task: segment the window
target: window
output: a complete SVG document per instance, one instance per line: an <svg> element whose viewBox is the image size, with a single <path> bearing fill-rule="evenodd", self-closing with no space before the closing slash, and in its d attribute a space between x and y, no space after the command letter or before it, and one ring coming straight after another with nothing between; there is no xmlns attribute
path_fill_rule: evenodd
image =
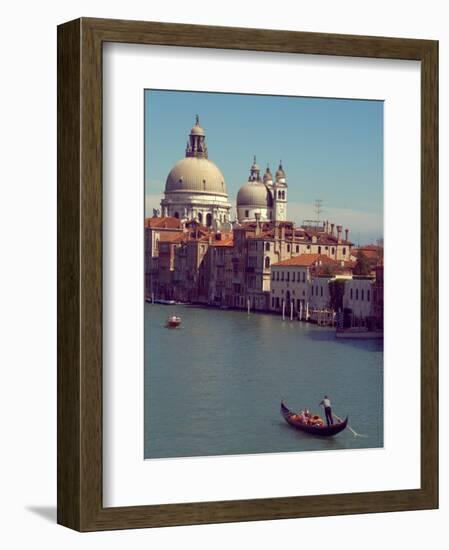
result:
<svg viewBox="0 0 449 550"><path fill-rule="evenodd" d="M275 273L273 270L271 279L274 281L275 279Z"/></svg>
<svg viewBox="0 0 449 550"><path fill-rule="evenodd" d="M368 288L367 293L367 301L370 301L370 291Z"/></svg>
<svg viewBox="0 0 449 550"><path fill-rule="evenodd" d="M270 251L270 244L268 241L265 245L265 249L266 251Z"/></svg>
<svg viewBox="0 0 449 550"><path fill-rule="evenodd" d="M296 245L296 253L299 253L299 245Z"/></svg>
<svg viewBox="0 0 449 550"><path fill-rule="evenodd" d="M198 220L201 225L203 221L203 216L201 212L199 212L198 215Z"/></svg>
<svg viewBox="0 0 449 550"><path fill-rule="evenodd" d="M314 293L314 288L312 285L311 290L311 294L313 297Z"/></svg>
<svg viewBox="0 0 449 550"><path fill-rule="evenodd" d="M305 282L305 270L302 274L302 281Z"/></svg>
<svg viewBox="0 0 449 550"><path fill-rule="evenodd" d="M272 308L276 307L275 306L275 299L273 296L272 301Z"/></svg>
<svg viewBox="0 0 449 550"><path fill-rule="evenodd" d="M346 254L346 249L344 246L342 251L343 255L344 257Z"/></svg>
<svg viewBox="0 0 449 550"><path fill-rule="evenodd" d="M290 252L291 250L291 245L289 244L287 244L287 252Z"/></svg>
<svg viewBox="0 0 449 550"><path fill-rule="evenodd" d="M323 295L323 288L321 285L320 290L320 294L322 298Z"/></svg>
<svg viewBox="0 0 449 550"><path fill-rule="evenodd" d="M364 298L364 289L361 289L361 299L363 302Z"/></svg>
<svg viewBox="0 0 449 550"><path fill-rule="evenodd" d="M281 281L284 281L284 273L282 270L281 275Z"/></svg>
<svg viewBox="0 0 449 550"><path fill-rule="evenodd" d="M287 271L286 274L286 281L289 281L290 279L290 272Z"/></svg>
<svg viewBox="0 0 449 550"><path fill-rule="evenodd" d="M295 272L292 272L292 282L295 282Z"/></svg>
<svg viewBox="0 0 449 550"><path fill-rule="evenodd" d="M174 216L175 218L179 219L179 212L176 211L174 214Z"/></svg>
<svg viewBox="0 0 449 550"><path fill-rule="evenodd" d="M206 223L207 227L210 227L212 224L212 214L208 213L206 216Z"/></svg>
<svg viewBox="0 0 449 550"><path fill-rule="evenodd" d="M270 258L267 256L265 259L265 268L269 268L270 266Z"/></svg>
<svg viewBox="0 0 449 550"><path fill-rule="evenodd" d="M277 271L276 276L276 280L279 281L279 271Z"/></svg>
<svg viewBox="0 0 449 550"><path fill-rule="evenodd" d="M248 218L249 216L249 210L245 210L245 217Z"/></svg>
<svg viewBox="0 0 449 550"><path fill-rule="evenodd" d="M310 250L310 245L307 245L307 250Z"/></svg>
<svg viewBox="0 0 449 550"><path fill-rule="evenodd" d="M352 301L353 297L353 290L351 287L350 292L350 298Z"/></svg>
<svg viewBox="0 0 449 550"><path fill-rule="evenodd" d="M321 254L321 246L318 246L318 254Z"/></svg>
<svg viewBox="0 0 449 550"><path fill-rule="evenodd" d="M355 298L356 300L360 299L358 297L358 289L356 289Z"/></svg>
<svg viewBox="0 0 449 550"><path fill-rule="evenodd" d="M334 255L335 253L335 249L333 246L331 249L331 254Z"/></svg>

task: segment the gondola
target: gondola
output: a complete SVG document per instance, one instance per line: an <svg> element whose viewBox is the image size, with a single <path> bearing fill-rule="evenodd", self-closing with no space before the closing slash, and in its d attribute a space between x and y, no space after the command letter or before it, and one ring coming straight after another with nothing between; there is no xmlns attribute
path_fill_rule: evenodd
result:
<svg viewBox="0 0 449 550"><path fill-rule="evenodd" d="M281 401L281 407L280 411L282 415L288 424L301 431L306 432L313 435L326 436L332 436L337 434L344 430L347 426L348 421L348 417L341 422L328 426L327 425L321 426L314 426L305 424L293 418L292 419L293 414Z"/></svg>

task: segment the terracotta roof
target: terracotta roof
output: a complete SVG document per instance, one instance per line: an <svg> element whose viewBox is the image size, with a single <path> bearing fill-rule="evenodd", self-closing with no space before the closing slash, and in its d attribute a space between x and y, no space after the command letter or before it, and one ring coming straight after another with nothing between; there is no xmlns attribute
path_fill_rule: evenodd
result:
<svg viewBox="0 0 449 550"><path fill-rule="evenodd" d="M219 240L215 240L212 242L212 246L217 247L232 247L234 246L234 242L232 236L227 238Z"/></svg>
<svg viewBox="0 0 449 550"><path fill-rule="evenodd" d="M294 257L272 264L272 266L296 266L307 267L315 265L329 265L338 266L339 262L325 255L319 254L301 254L301 255Z"/></svg>
<svg viewBox="0 0 449 550"><path fill-rule="evenodd" d="M181 224L180 220L174 217L152 217L145 219L145 227L148 228L172 229L181 229Z"/></svg>
<svg viewBox="0 0 449 550"><path fill-rule="evenodd" d="M383 256L383 248L376 245L368 245L363 247L353 248L351 251L351 255L355 256L356 258L358 251L360 251L369 259L376 259Z"/></svg>
<svg viewBox="0 0 449 550"><path fill-rule="evenodd" d="M186 237L185 233L181 231L176 231L174 232L162 232L160 235L159 241L162 242L182 242Z"/></svg>

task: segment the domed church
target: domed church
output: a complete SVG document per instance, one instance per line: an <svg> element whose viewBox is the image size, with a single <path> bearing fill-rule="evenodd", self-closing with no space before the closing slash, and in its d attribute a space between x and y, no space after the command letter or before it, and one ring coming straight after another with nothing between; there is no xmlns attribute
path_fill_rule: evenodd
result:
<svg viewBox="0 0 449 550"><path fill-rule="evenodd" d="M196 220L205 226L219 228L222 224L230 221L231 205L228 198L225 180L221 171L213 162L209 160L204 129L200 126L198 114L195 123L190 132L185 153L185 157L176 163L169 173L166 182L164 196L161 202L162 216L171 216L183 220Z"/></svg>
<svg viewBox="0 0 449 550"><path fill-rule="evenodd" d="M251 221L255 221L257 214L260 221L285 221L287 212L287 186L285 173L281 162L275 174L274 180L268 165L262 180L260 176L260 169L256 162L255 156L250 170L250 174L248 180L240 189L237 196L237 215L239 223Z"/></svg>

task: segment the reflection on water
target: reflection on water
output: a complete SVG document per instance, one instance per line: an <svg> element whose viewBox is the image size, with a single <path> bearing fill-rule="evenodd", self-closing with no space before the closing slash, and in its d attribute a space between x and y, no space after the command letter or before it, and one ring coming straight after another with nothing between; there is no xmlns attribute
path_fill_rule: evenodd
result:
<svg viewBox="0 0 449 550"><path fill-rule="evenodd" d="M169 306L145 304L145 458L156 458L336 449L381 447L383 443L383 345L379 340L336 340L333 330L304 323L284 321L278 316L211 309L188 306ZM319 412L318 404L325 393L331 398L335 413L341 417L349 415L351 425L357 432L365 434L366 438L354 438L350 431L346 430L334 438L319 438L294 430L285 423L279 412L281 398L292 410L304 407ZM167 316L178 313L182 318L182 328L168 329L164 327Z"/></svg>

